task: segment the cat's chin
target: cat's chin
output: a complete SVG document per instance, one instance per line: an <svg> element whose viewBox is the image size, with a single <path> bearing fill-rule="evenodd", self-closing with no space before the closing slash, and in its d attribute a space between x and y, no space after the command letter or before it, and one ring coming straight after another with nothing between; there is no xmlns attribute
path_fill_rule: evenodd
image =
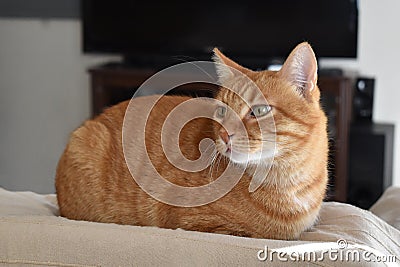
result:
<svg viewBox="0 0 400 267"><path fill-rule="evenodd" d="M271 153L262 152L248 153L244 153L233 150L229 150L222 153L224 156L228 158L233 162L237 164L245 165L250 164L257 164L261 162L259 161L263 161L268 159L270 155L269 154Z"/></svg>

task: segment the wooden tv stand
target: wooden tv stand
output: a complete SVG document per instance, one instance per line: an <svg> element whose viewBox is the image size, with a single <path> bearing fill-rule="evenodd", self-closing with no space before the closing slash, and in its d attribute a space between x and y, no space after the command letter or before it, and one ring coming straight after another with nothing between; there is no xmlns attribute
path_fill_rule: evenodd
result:
<svg viewBox="0 0 400 267"><path fill-rule="evenodd" d="M330 163L329 167L330 175L330 181L327 199L343 202L347 202L348 164L348 156L349 126L351 118L352 96L352 91L351 82L349 78L341 76L331 77L321 76L318 83L321 90L322 102L328 116L331 147ZM102 112L104 108L131 98L139 86L147 79L157 72L150 69L143 69L129 68L118 65L104 65L95 67L88 69L91 79L92 107L92 115L94 116ZM201 96L212 96L214 92L218 89L217 86L209 84L190 84L174 89L170 94L179 94Z"/></svg>

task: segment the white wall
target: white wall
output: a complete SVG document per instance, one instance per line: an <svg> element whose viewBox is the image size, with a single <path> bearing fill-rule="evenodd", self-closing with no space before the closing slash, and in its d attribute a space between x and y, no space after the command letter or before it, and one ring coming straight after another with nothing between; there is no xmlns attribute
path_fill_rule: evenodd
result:
<svg viewBox="0 0 400 267"><path fill-rule="evenodd" d="M395 137L393 178L395 185L400 186L400 87L399 83L400 75L400 17L398 13L400 9L400 1L396 0L382 0L378 1L364 0L360 0L359 35L359 47L358 60L336 60L328 62L321 62L321 66L339 66L353 71L357 71L362 75L376 77L375 86L374 110L373 119L377 122L387 122L395 124Z"/></svg>
<svg viewBox="0 0 400 267"><path fill-rule="evenodd" d="M376 121L394 122L396 125L395 131L394 166L394 184L400 185L400 87L399 83L400 75L400 69L399 65L400 61L400 18L399 14L400 8L400 1L396 0L382 0L378 1L362 0L363 7L360 55L360 72L376 77L376 91L374 117Z"/></svg>
<svg viewBox="0 0 400 267"><path fill-rule="evenodd" d="M89 116L89 79L86 71L89 66L109 60L109 58L84 56L81 52L80 22L72 20L53 20L49 21L0 19L0 186L15 190L31 190L39 192L54 192L54 175L57 162L70 132ZM359 56L358 60L338 60L322 61L321 66L339 66L351 71L356 71L363 75L376 77L376 94L374 116L375 121L396 123L394 175L394 183L400 186L400 103L400 89L397 82L400 77L400 32L396 28L400 23L400 17L397 13L400 8L400 0L382 0L378 1L360 0L360 11Z"/></svg>
<svg viewBox="0 0 400 267"><path fill-rule="evenodd" d="M108 59L83 56L81 50L80 23L76 20L64 20L54 21L1 19L0 24L0 186L15 190L31 190L39 192L54 192L54 176L57 163L70 132L81 124L83 120L89 117L90 105L89 78L86 71L87 67Z"/></svg>

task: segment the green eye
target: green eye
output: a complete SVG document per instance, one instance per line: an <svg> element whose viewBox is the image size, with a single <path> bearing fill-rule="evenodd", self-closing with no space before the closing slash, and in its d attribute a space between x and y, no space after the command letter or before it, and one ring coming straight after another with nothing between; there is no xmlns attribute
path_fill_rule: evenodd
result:
<svg viewBox="0 0 400 267"><path fill-rule="evenodd" d="M226 111L226 107L220 106L216 109L216 116L220 118L221 118L225 117Z"/></svg>
<svg viewBox="0 0 400 267"><path fill-rule="evenodd" d="M260 105L252 107L250 114L250 116L255 117L261 117L267 115L271 110L271 106L267 105Z"/></svg>

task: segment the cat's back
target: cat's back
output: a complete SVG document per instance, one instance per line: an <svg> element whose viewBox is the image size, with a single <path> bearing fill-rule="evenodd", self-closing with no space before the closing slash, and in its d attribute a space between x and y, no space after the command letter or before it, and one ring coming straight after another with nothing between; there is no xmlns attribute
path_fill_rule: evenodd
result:
<svg viewBox="0 0 400 267"><path fill-rule="evenodd" d="M102 114L86 122L72 133L58 164L56 172L56 191L61 215L73 219L96 221L104 222L109 221L126 224L145 224L141 221L140 216L132 216L133 207L144 197L148 197L137 186L131 176L125 162L122 145L122 130L126 112L129 106L129 119L139 123L143 120L149 120L149 123L158 123L158 119L151 115L142 113L146 107L158 100L158 104L154 108L154 113L164 114L189 98L177 96L145 96L122 102L105 110ZM112 218L115 214L119 214L119 218Z"/></svg>

